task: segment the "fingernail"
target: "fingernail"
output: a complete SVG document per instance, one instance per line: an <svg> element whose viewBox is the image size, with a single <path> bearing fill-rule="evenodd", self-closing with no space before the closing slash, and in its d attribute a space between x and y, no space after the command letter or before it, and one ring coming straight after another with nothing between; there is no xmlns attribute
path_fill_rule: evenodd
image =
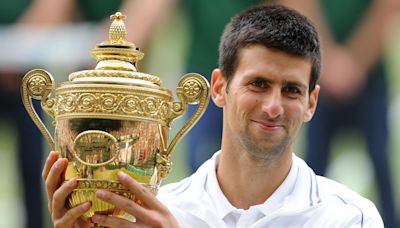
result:
<svg viewBox="0 0 400 228"><path fill-rule="evenodd" d="M56 169L60 168L62 164L61 159L58 159L55 164L55 168L58 168Z"/></svg>
<svg viewBox="0 0 400 228"><path fill-rule="evenodd" d="M98 222L98 215L96 214L94 214L91 219L92 219L93 222Z"/></svg>
<svg viewBox="0 0 400 228"><path fill-rule="evenodd" d="M119 178L119 179L123 180L127 178L128 177L127 174L123 173L125 172L119 171L117 174L117 175Z"/></svg>
<svg viewBox="0 0 400 228"><path fill-rule="evenodd" d="M76 179L72 179L70 180L69 180L68 184L71 188L72 187L76 186L77 182Z"/></svg>
<svg viewBox="0 0 400 228"><path fill-rule="evenodd" d="M85 210L89 210L91 208L92 204L90 201L89 202L85 202L83 207L84 207Z"/></svg>
<svg viewBox="0 0 400 228"><path fill-rule="evenodd" d="M102 215L94 214L92 217L92 221L98 223L103 221L104 220Z"/></svg>
<svg viewBox="0 0 400 228"><path fill-rule="evenodd" d="M100 198L104 198L106 196L106 192L103 190L97 190L96 192L96 196Z"/></svg>
<svg viewBox="0 0 400 228"><path fill-rule="evenodd" d="M51 151L48 156L47 159L49 160L55 156L55 152L53 151Z"/></svg>

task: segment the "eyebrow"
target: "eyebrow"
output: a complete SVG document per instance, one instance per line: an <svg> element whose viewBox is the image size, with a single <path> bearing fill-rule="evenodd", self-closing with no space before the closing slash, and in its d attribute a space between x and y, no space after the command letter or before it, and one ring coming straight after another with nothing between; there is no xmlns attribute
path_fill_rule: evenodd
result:
<svg viewBox="0 0 400 228"><path fill-rule="evenodd" d="M257 80L264 81L270 84L274 82L273 80L260 76L249 76L247 80L255 81Z"/></svg>
<svg viewBox="0 0 400 228"><path fill-rule="evenodd" d="M291 86L295 86L305 91L308 90L307 85L306 85L303 83L295 81L291 81L285 80L283 83L283 85L287 86L287 85ZM267 82L269 84L274 83L274 80L272 80L268 78L261 76L251 76L249 77L253 80L261 80Z"/></svg>

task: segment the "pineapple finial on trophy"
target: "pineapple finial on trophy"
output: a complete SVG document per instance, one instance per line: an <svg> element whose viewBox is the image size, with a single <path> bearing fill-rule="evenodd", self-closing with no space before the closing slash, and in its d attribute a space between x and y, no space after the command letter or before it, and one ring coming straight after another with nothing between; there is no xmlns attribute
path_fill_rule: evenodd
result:
<svg viewBox="0 0 400 228"><path fill-rule="evenodd" d="M119 12L117 12L109 17L111 18L109 19L113 20L109 30L109 39L112 44L123 44L127 41L125 41L127 35L127 31L123 20L127 17L126 16Z"/></svg>

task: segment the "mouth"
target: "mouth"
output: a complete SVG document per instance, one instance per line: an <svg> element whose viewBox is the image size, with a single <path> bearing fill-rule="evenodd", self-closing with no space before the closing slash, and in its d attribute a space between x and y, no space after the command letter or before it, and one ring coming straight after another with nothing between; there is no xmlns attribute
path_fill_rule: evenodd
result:
<svg viewBox="0 0 400 228"><path fill-rule="evenodd" d="M282 123L274 121L258 121L254 120L251 122L253 122L262 129L266 131L276 131L284 129L285 126Z"/></svg>

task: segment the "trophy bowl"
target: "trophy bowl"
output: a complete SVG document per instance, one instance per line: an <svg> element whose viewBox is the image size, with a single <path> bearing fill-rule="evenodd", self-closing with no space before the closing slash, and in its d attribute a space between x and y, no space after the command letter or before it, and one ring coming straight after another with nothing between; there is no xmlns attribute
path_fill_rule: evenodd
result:
<svg viewBox="0 0 400 228"><path fill-rule="evenodd" d="M138 50L134 44L126 41L126 30L123 20L125 16L118 12L111 16L112 22L109 32L109 40L98 44L91 53L97 60L96 69L74 72L69 75L69 81L64 82L56 87L53 78L49 72L39 69L31 70L24 76L21 87L23 103L28 113L46 139L52 149L58 151L61 156L68 159L68 166L65 172L65 181L75 178L79 185L69 197L69 206L73 207L84 202L91 201L93 206L84 216L87 220L96 213L131 218L135 215L129 215L110 204L96 198L95 193L98 189L105 189L134 200L135 196L118 181L116 174L121 170L156 194L161 181L167 176L171 167L171 153L182 138L196 123L205 111L209 101L209 84L203 76L195 73L187 74L181 78L176 89L177 101L173 100L172 92L168 89L161 87L161 81L158 77L137 71L137 62L145 55ZM197 104L196 110L174 137L170 140L168 135L172 121L186 113L189 104ZM32 99L40 100L42 108L55 121L54 140L32 106Z"/></svg>

